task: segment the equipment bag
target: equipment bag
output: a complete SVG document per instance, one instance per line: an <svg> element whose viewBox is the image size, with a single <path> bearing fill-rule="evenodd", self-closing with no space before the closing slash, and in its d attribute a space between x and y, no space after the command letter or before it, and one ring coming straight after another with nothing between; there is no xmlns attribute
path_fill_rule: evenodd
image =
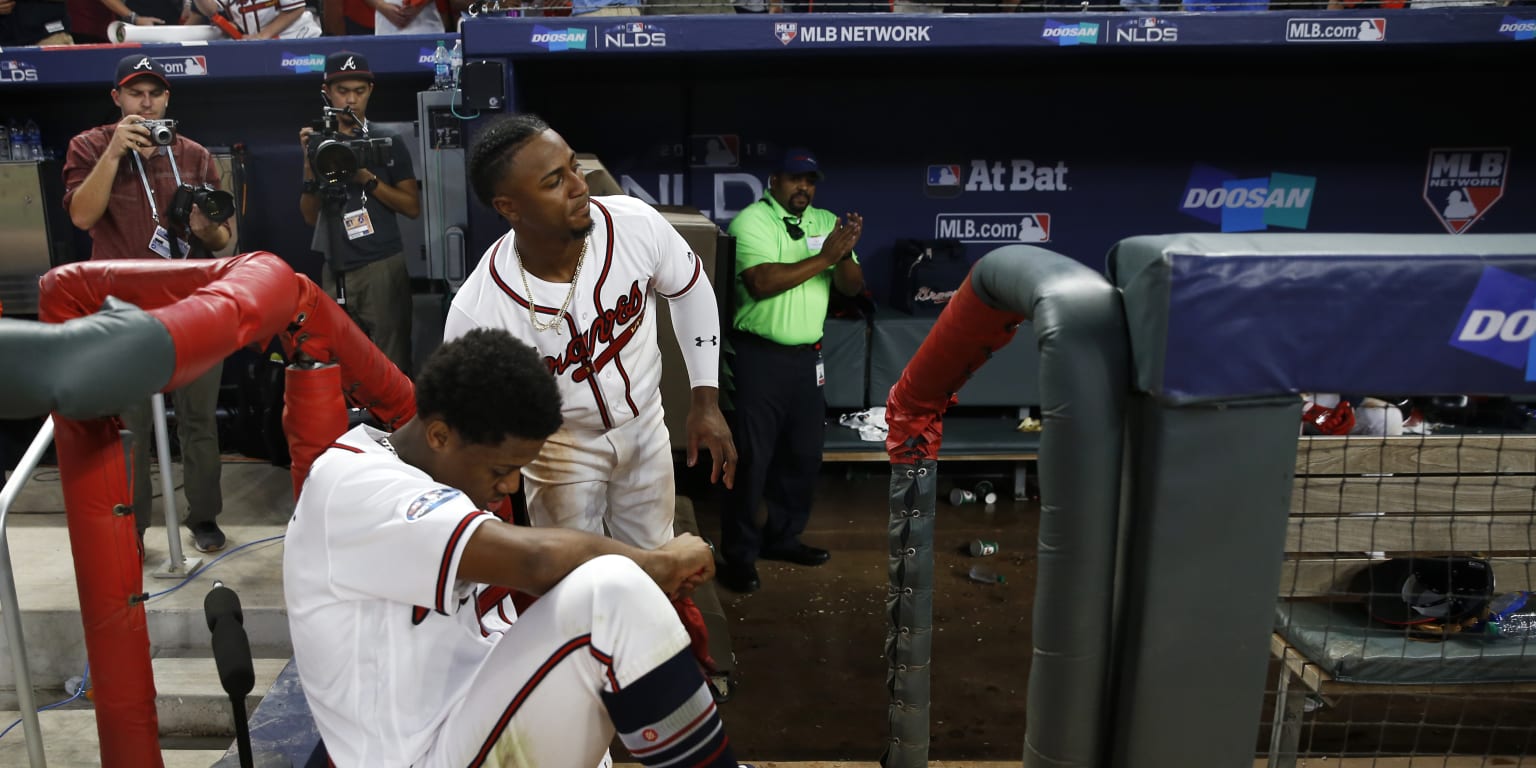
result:
<svg viewBox="0 0 1536 768"><path fill-rule="evenodd" d="M966 257L963 244L954 240L897 239L893 247L893 269L890 302L893 307L910 314L935 315L941 311L969 273L972 264Z"/></svg>

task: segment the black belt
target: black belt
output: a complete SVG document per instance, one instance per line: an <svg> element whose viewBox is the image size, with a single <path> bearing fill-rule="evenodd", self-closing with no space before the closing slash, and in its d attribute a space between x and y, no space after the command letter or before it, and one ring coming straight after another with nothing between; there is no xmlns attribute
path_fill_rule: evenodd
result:
<svg viewBox="0 0 1536 768"><path fill-rule="evenodd" d="M737 340L788 351L818 351L822 348L820 341L803 344L783 344L759 335L744 331L736 330L733 337Z"/></svg>

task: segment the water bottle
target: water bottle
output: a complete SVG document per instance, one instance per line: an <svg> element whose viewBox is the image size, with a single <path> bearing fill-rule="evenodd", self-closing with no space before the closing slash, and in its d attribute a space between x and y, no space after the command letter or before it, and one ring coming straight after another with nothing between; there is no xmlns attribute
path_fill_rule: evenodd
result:
<svg viewBox="0 0 1536 768"><path fill-rule="evenodd" d="M463 61L462 42L462 38L456 40L450 54L450 62L451 76L450 87L456 90L459 86L460 78L460 72Z"/></svg>
<svg viewBox="0 0 1536 768"><path fill-rule="evenodd" d="M451 88L450 58L445 42L439 39L433 59L434 60L435 76L433 87L434 91Z"/></svg>
<svg viewBox="0 0 1536 768"><path fill-rule="evenodd" d="M22 159L31 160L39 160L43 159L43 151L39 126L33 120L29 118L24 125L27 147L27 155Z"/></svg>
<svg viewBox="0 0 1536 768"><path fill-rule="evenodd" d="M1489 635L1504 638L1529 638L1536 639L1536 601L1531 600L1532 593L1524 592L1512 592L1497 596L1489 605L1489 617L1484 624L1484 631Z"/></svg>
<svg viewBox="0 0 1536 768"><path fill-rule="evenodd" d="M9 121L8 130L10 148L9 159L14 160L25 160L29 154L25 136L22 128L14 118Z"/></svg>
<svg viewBox="0 0 1536 768"><path fill-rule="evenodd" d="M988 584L998 584L1005 583L1005 577L995 571L987 566L978 564L972 566L969 570L968 575L971 580Z"/></svg>

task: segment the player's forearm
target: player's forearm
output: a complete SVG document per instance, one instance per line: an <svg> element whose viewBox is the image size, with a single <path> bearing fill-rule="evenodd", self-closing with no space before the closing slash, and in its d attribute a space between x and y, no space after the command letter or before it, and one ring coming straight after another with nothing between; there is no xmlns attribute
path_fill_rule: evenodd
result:
<svg viewBox="0 0 1536 768"><path fill-rule="evenodd" d="M671 320L688 373L691 388L718 386L719 376L720 322L715 298L707 282L701 282L686 294L670 300Z"/></svg>
<svg viewBox="0 0 1536 768"><path fill-rule="evenodd" d="M305 10L301 8L280 13L271 23L263 27L261 31L250 37L257 39L275 40L279 38L282 32L294 23Z"/></svg>
<svg viewBox="0 0 1536 768"><path fill-rule="evenodd" d="M507 587L535 595L543 594L583 563L607 553L630 557L650 574L655 565L654 561L664 553L638 549L609 538L569 529L516 526L493 520L479 526L464 549L457 573L458 579Z"/></svg>

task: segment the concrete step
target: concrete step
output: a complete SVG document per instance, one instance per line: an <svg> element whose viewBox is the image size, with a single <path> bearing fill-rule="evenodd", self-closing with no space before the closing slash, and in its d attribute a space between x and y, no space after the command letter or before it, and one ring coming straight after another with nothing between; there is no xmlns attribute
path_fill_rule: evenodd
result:
<svg viewBox="0 0 1536 768"><path fill-rule="evenodd" d="M153 656L208 655L211 639L201 603L215 581L221 581L240 596L245 626L255 657L287 659L292 653L282 592L281 562L283 525L224 525L230 543L225 552L204 556L187 547L185 555L203 557L202 567L190 579L168 580L148 575L169 556L164 528L152 527L146 535L147 562L144 588L151 597L146 606L146 620ZM30 674L34 688L62 690L65 679L81 674L86 657L73 562L66 529L56 526L13 526L7 535L15 572ZM15 683L8 644L0 637L0 691L14 691ZM275 539L236 551L239 546L265 539Z"/></svg>
<svg viewBox="0 0 1536 768"><path fill-rule="evenodd" d="M235 731L231 704L219 681L213 658L157 658L152 661L157 696L156 700L160 735L165 736L217 737L234 739ZM255 684L245 703L245 716L249 718L286 664L288 659L255 658L253 662Z"/></svg>
<svg viewBox="0 0 1536 768"><path fill-rule="evenodd" d="M48 768L95 768L102 765L94 711L87 709L60 709L41 712L39 718L43 737L44 755ZM162 750L165 768L209 768L223 757L225 749L195 748ZM0 741L0 766L23 768L30 765L26 742L22 726L18 725ZM0 711L0 731L17 720L20 714L13 711Z"/></svg>

